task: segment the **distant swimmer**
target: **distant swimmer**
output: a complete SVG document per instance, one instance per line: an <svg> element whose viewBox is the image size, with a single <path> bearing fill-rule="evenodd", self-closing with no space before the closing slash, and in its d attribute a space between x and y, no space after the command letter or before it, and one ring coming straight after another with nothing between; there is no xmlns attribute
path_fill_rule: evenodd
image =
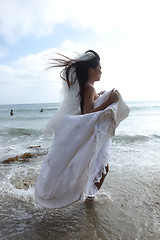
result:
<svg viewBox="0 0 160 240"><path fill-rule="evenodd" d="M43 112L43 108L39 111L42 112Z"/></svg>
<svg viewBox="0 0 160 240"><path fill-rule="evenodd" d="M13 110L11 110L10 113L10 115L14 115Z"/></svg>

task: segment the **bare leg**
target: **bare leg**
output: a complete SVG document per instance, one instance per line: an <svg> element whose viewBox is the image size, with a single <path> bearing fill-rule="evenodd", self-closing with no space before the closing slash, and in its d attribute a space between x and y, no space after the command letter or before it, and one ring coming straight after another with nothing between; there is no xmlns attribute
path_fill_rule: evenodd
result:
<svg viewBox="0 0 160 240"><path fill-rule="evenodd" d="M100 181L101 182L96 182L94 183L98 189L98 191L101 187L107 174L108 174L109 168L108 164L106 167L105 165L105 168L107 173L105 174L102 173L102 177Z"/></svg>
<svg viewBox="0 0 160 240"><path fill-rule="evenodd" d="M95 185L98 189L98 191L101 187L103 183L105 178L109 171L109 166L107 166L109 165L105 166L106 172L106 174L103 174L102 172L102 177L100 181L101 182L96 182L94 183ZM88 196L86 200L86 202L90 201L89 202L92 200L93 202L94 198L95 197L90 197Z"/></svg>

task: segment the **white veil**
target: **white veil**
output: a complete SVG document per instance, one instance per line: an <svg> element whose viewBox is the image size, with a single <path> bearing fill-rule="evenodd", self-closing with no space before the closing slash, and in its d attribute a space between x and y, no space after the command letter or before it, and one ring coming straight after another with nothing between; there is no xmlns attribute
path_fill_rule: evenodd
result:
<svg viewBox="0 0 160 240"><path fill-rule="evenodd" d="M62 87L62 92L61 90L62 96L62 104L61 102L58 109L48 121L44 130L44 134L49 135L53 135L54 131L59 120L60 119L65 115L72 115L81 114L80 105L79 85L77 78L75 69L73 68L72 67L69 73L69 81L71 82L75 81L74 83L70 85L70 88L68 88L67 82L63 80ZM75 59L78 61L83 60L83 61L87 60L86 61L96 56L91 52L87 52L86 54L80 55ZM66 79L66 72L64 68L63 74L63 78Z"/></svg>

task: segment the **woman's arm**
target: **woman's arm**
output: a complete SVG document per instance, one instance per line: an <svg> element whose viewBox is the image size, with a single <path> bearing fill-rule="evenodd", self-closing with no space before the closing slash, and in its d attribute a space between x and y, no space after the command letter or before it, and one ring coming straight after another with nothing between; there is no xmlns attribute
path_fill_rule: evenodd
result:
<svg viewBox="0 0 160 240"><path fill-rule="evenodd" d="M85 91L84 95L84 99L83 114L95 112L102 110L103 110L113 103L118 101L118 96L114 89L111 92L107 100L102 104L96 108L93 108L95 99L96 99L97 94L96 93L94 88L92 87L88 87Z"/></svg>

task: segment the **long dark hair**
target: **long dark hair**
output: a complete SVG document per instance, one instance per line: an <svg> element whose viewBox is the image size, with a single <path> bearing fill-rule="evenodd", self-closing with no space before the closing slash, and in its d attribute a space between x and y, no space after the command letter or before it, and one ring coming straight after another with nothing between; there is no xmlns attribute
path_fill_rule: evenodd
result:
<svg viewBox="0 0 160 240"><path fill-rule="evenodd" d="M75 83L76 80L78 80L79 86L80 92L79 90L80 100L80 104L81 110L83 113L84 99L84 89L89 77L89 73L88 71L90 67L95 69L99 64L100 60L100 58L98 54L94 51L93 50L89 50L85 52L84 57L86 53L91 53L91 57L85 59L81 58L77 59L72 59L61 54L57 54L62 58L52 59L51 60L51 64L49 68L56 67L63 67L63 69L60 74L61 78L67 82L69 88L70 90L70 86ZM64 75L64 71L65 73L65 78ZM93 58L92 56L93 54Z"/></svg>

